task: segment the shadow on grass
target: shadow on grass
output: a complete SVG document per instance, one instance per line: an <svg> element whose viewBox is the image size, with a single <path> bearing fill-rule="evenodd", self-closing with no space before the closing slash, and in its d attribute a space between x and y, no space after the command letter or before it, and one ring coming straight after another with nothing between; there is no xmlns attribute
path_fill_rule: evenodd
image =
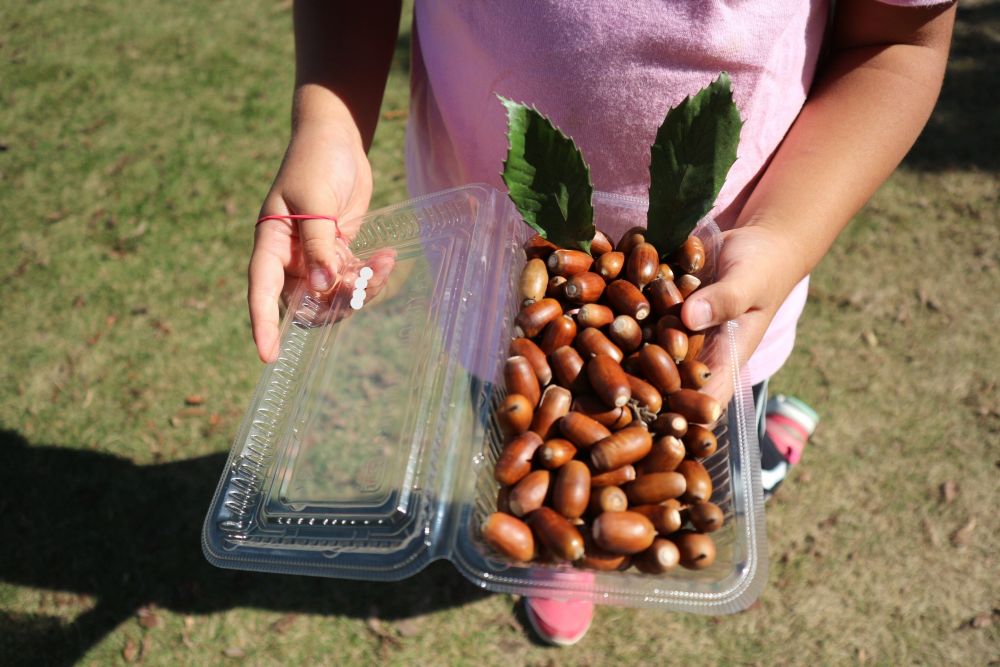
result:
<svg viewBox="0 0 1000 667"><path fill-rule="evenodd" d="M49 665L71 664L142 606L151 604L180 613L205 613L242 607L365 618L374 612L382 619L397 619L468 603L489 595L465 580L449 563L438 562L406 581L385 584L219 570L208 564L201 553L200 536L203 519L226 459L223 453L145 467L108 454L47 445L31 445L15 431L0 430L0 488L4 489L0 511L5 518L7 542L0 552L0 580L8 583L93 597L94 606L67 625L52 616L0 614L0 654L6 655L5 664L39 662Z"/></svg>
<svg viewBox="0 0 1000 667"><path fill-rule="evenodd" d="M926 128L904 162L905 166L922 171L937 172L946 170L975 168L990 171L1000 170L1000 126L996 118L996 101L1000 95L1000 78L995 74L1000 62L1000 44L995 36L1000 30L1000 2L975 6L959 5L954 39L942 92L934 112Z"/></svg>

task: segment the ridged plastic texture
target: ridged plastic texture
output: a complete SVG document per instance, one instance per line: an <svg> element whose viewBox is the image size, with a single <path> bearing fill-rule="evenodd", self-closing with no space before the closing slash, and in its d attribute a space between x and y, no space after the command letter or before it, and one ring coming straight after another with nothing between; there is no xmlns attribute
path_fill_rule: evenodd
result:
<svg viewBox="0 0 1000 667"><path fill-rule="evenodd" d="M726 513L726 525L714 535L719 555L711 568L655 576L629 572L591 572L565 566L510 564L483 545L478 527L494 509L498 487L491 473L503 441L491 412L504 395L499 378L517 308L516 281L525 260L520 245L531 235L504 194L485 185L469 185L366 214L352 248L359 262L348 273L347 286L325 301L301 287L292 295L282 326L280 357L265 369L236 439L204 525L203 546L208 561L220 567L384 581L407 578L435 559L447 558L474 583L494 591L713 614L733 613L755 601L766 581L766 547L756 434L750 389L735 360L737 326L729 323L708 341L726 357L735 393L717 433L720 448L705 463L713 478L713 499ZM645 200L597 193L594 200L597 226L615 236L645 221ZM387 250L395 252L395 263L381 292L369 288L379 277L356 282L362 262ZM721 237L714 223L705 220L696 231L706 244L709 260L700 277L711 281Z"/></svg>

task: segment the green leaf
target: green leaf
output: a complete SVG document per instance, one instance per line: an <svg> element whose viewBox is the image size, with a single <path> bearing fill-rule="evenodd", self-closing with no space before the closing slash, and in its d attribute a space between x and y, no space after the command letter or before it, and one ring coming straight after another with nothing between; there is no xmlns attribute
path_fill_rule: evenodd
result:
<svg viewBox="0 0 1000 667"><path fill-rule="evenodd" d="M710 211L732 165L735 161L742 121L733 99L729 76L723 72L716 80L695 95L686 98L676 107L668 111L651 150L649 207L646 238L658 248L663 256L669 255L684 242L701 218Z"/></svg>
<svg viewBox="0 0 1000 667"><path fill-rule="evenodd" d="M547 239L560 247L581 249L588 252L595 232L592 201L593 188L588 167L575 143L535 109L498 96L507 110L509 151L504 163L503 180L509 191L509 195L526 223Z"/></svg>

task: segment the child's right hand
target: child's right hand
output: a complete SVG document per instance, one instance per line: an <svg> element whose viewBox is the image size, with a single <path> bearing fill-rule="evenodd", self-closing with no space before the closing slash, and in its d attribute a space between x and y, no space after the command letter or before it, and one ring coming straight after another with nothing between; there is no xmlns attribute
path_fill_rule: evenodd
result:
<svg viewBox="0 0 1000 667"><path fill-rule="evenodd" d="M260 215L314 214L331 216L348 224L340 224L341 233L349 240L358 232L350 224L367 211L372 191L371 169L357 128L316 123L301 123L295 130L276 178L262 206ZM331 220L314 219L310 220L267 220L257 225L253 252L248 269L248 299L253 335L261 361L269 363L276 359L278 352L279 322L279 298L291 291L299 279L307 278L312 289L324 293L334 288L353 258L344 240L337 237L335 224ZM372 266L378 278L384 278L390 267Z"/></svg>

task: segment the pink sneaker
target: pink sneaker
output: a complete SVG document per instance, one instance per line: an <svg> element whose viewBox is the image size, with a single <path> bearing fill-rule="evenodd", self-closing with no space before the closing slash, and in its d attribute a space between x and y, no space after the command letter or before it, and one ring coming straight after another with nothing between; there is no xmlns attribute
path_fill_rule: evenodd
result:
<svg viewBox="0 0 1000 667"><path fill-rule="evenodd" d="M525 610L529 621L536 634L547 643L558 646L569 646L577 643L584 637L590 626L594 611L594 604L587 601L560 601L552 599L525 597Z"/></svg>

